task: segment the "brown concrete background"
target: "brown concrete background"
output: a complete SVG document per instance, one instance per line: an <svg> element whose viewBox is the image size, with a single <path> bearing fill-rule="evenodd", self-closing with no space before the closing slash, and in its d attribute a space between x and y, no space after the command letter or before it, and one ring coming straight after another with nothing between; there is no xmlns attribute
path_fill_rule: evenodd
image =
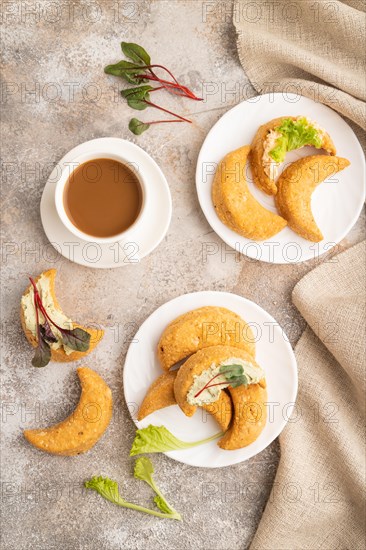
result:
<svg viewBox="0 0 366 550"><path fill-rule="evenodd" d="M161 520L116 507L82 488L82 481L93 475L104 474L118 480L124 498L151 505L151 490L132 477L133 461L127 456L135 431L123 398L122 369L129 338L142 321L162 303L185 292L207 289L236 292L260 304L284 326L294 344L305 326L291 302L291 291L298 280L316 265L317 261L285 266L264 264L233 255L211 230L198 206L194 180L196 158L207 131L230 107L255 94L239 64L235 44L235 33L231 21L231 2L167 1L63 1L57 3L43 1L2 3L3 25L2 152L3 250L2 295L2 445L1 470L3 515L2 522L2 548L9 550L78 549L244 549L250 542L269 494L279 458L279 447L277 442L249 461L226 469L208 470L188 467L161 456L153 456L158 483L184 517L183 523ZM68 150L84 141L101 136L125 137L139 144L156 159L169 181L173 202L173 217L169 232L159 248L139 264L113 270L100 271L78 266L52 253L42 229L39 213L40 196L51 169ZM58 295L65 311L82 322L98 321L107 329L104 341L84 363L97 369L112 387L115 403L113 423L101 442L90 453L72 458L50 457L30 447L21 436L24 427L45 426L64 418L74 407L80 394L74 365L53 364L39 371L30 366L32 354L21 331L18 314L20 297L27 283L27 276L54 266L58 268ZM103 66L120 59L119 41L136 41L147 47L154 61L166 64L178 78L199 93L212 91L203 104L164 96L165 104L194 117L194 125L164 125L135 138L126 127L133 114L118 97L119 82L103 74ZM342 250L365 237L362 219L336 250ZM218 244L218 253L203 262L203 251L207 244Z"/></svg>

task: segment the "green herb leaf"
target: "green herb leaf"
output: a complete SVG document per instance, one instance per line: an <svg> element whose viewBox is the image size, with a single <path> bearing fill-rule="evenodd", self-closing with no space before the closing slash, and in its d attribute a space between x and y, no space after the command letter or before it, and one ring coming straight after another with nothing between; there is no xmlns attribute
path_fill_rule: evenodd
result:
<svg viewBox="0 0 366 550"><path fill-rule="evenodd" d="M146 109L149 105L144 101L146 100L133 98L128 98L127 102L129 106L130 107L134 109L139 110L141 111Z"/></svg>
<svg viewBox="0 0 366 550"><path fill-rule="evenodd" d="M62 336L62 343L75 351L79 351L83 352L88 351L90 345L90 341L91 335L87 332L82 329L77 327L77 328L70 330L64 329L63 328L61 332Z"/></svg>
<svg viewBox="0 0 366 550"><path fill-rule="evenodd" d="M151 59L149 55L144 48L134 43L121 42L121 48L124 54L135 62L139 64L146 65L151 65Z"/></svg>
<svg viewBox="0 0 366 550"><path fill-rule="evenodd" d="M230 381L230 386L234 388L239 386L242 385L248 385L249 381L246 375L245 376L244 374L240 376L232 379Z"/></svg>
<svg viewBox="0 0 366 550"><path fill-rule="evenodd" d="M244 370L242 365L234 364L232 365L222 365L219 370L219 372L225 375L225 378L229 380L229 379L237 377L243 374Z"/></svg>
<svg viewBox="0 0 366 550"><path fill-rule="evenodd" d="M42 337L39 330L38 337L38 345L35 351L35 354L31 362L34 367L38 368L42 368L46 366L49 362L51 358L51 351L50 346Z"/></svg>
<svg viewBox="0 0 366 550"><path fill-rule="evenodd" d="M129 127L130 131L136 135L140 135L147 130L150 126L150 124L142 122L135 118L130 119Z"/></svg>
<svg viewBox="0 0 366 550"><path fill-rule="evenodd" d="M218 371L223 374L229 385L234 388L241 385L248 385L249 381L248 377L244 373L244 369L242 365L236 364L230 365L222 365Z"/></svg>
<svg viewBox="0 0 366 550"><path fill-rule="evenodd" d="M121 91L121 94L124 98L129 99L133 98L136 99L150 99L149 92L155 89L153 87L149 85L144 86L129 88Z"/></svg>
<svg viewBox="0 0 366 550"><path fill-rule="evenodd" d="M47 319L45 317L43 325L39 325L40 332L42 339L49 343L53 343L57 342L57 339L53 333L50 325Z"/></svg>
<svg viewBox="0 0 366 550"><path fill-rule="evenodd" d="M129 456L133 456L145 453L165 452L169 451L194 447L208 442L220 437L224 434L221 432L210 437L209 438L194 442L185 442L177 438L164 426L159 426L149 425L148 427L137 430Z"/></svg>
<svg viewBox="0 0 366 550"><path fill-rule="evenodd" d="M137 65L124 60L123 60L115 64L109 65L104 68L104 73L123 78L130 83L134 84L138 84L148 82L148 80L143 78L137 78L137 75L141 75L145 74L145 69L142 69Z"/></svg>

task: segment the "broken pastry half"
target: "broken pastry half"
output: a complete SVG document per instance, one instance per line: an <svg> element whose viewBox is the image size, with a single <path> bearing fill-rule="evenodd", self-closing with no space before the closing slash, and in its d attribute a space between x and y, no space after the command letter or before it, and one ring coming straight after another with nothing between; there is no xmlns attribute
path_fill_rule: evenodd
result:
<svg viewBox="0 0 366 550"><path fill-rule="evenodd" d="M68 362L77 360L85 356L92 351L102 338L104 334L104 330L87 328L73 321L63 313L55 294L55 285L56 269L50 269L42 273L34 279L25 291L21 299L20 317L22 326L27 340L36 350L32 364L37 367L44 367L51 359L57 362Z"/></svg>
<svg viewBox="0 0 366 550"><path fill-rule="evenodd" d="M174 392L177 403L185 414L190 417L195 413L197 407L218 404L222 395L229 391L233 406L233 418L226 433L217 445L227 450L235 450L246 446L255 441L262 431L266 422L266 415L265 404L267 397L265 377L264 371L246 351L230 346L214 346L199 351L188 359L180 368L174 383Z"/></svg>
<svg viewBox="0 0 366 550"><path fill-rule="evenodd" d="M254 184L268 195L275 195L277 191L276 178L277 180L279 166L284 162L287 152L306 146L312 146L318 149L322 149L331 155L336 155L336 149L332 140L326 130L310 119L304 116L284 116L272 120L261 126L256 133L252 143L250 155L250 163Z"/></svg>

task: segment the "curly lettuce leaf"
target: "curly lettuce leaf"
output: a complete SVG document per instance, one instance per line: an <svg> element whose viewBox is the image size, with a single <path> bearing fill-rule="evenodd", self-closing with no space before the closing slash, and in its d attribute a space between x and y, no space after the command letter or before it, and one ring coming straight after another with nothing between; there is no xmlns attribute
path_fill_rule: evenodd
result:
<svg viewBox="0 0 366 550"><path fill-rule="evenodd" d="M275 130L282 135L276 139L276 145L269 153L270 157L276 162L281 163L284 161L286 152L300 148L306 145L311 145L317 148L320 148L322 144L322 137L317 129L309 123L305 117L294 120L287 118Z"/></svg>
<svg viewBox="0 0 366 550"><path fill-rule="evenodd" d="M161 518L181 520L181 515L168 503L156 484L153 478L153 474L154 470L151 461L147 458L143 457L136 460L134 476L145 481L152 487L157 496L154 498L154 502L160 511L155 510L131 503L122 498L119 492L118 483L107 477L95 476L83 484L86 488L94 490L107 500L116 505L134 510Z"/></svg>
<svg viewBox="0 0 366 550"><path fill-rule="evenodd" d="M168 514L176 519L180 519L179 513L169 504L164 496L161 492L156 483L153 477L154 471L153 466L149 458L145 457L141 457L136 460L135 465L134 474L135 478L139 479L146 482L153 490L156 494L154 501L157 506L163 513Z"/></svg>
<svg viewBox="0 0 366 550"><path fill-rule="evenodd" d="M100 494L104 498L117 505L124 506L127 502L120 496L117 482L109 478L100 476L94 476L89 480L84 483L84 487L94 490Z"/></svg>
<svg viewBox="0 0 366 550"><path fill-rule="evenodd" d="M164 426L159 426L149 425L148 427L137 430L129 456L133 456L145 453L165 452L169 451L194 447L216 439L222 436L223 432L218 433L206 439L194 442L184 442L176 437Z"/></svg>

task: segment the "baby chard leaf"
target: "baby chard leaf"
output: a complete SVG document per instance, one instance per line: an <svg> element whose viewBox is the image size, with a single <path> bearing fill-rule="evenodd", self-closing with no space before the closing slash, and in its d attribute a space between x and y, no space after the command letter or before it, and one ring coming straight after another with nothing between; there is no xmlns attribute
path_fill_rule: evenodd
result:
<svg viewBox="0 0 366 550"><path fill-rule="evenodd" d="M91 335L87 332L78 327L71 330L62 329L62 340L63 344L76 351L86 352L89 348Z"/></svg>
<svg viewBox="0 0 366 550"><path fill-rule="evenodd" d="M136 110L140 110L141 111L146 109L149 105L143 99L129 98L127 101L129 107L130 107Z"/></svg>
<svg viewBox="0 0 366 550"><path fill-rule="evenodd" d="M140 135L147 130L150 126L150 124L142 122L136 118L132 118L130 121L129 126L130 131L136 135Z"/></svg>
<svg viewBox="0 0 366 550"><path fill-rule="evenodd" d="M135 84L139 84L144 82L148 82L148 79L138 78L137 75L141 75L145 74L145 70L140 68L139 65L123 60L115 64L109 65L104 68L104 73L123 78L130 83Z"/></svg>
<svg viewBox="0 0 366 550"><path fill-rule="evenodd" d="M124 98L129 99L150 99L149 92L153 90L154 89L151 85L146 85L144 86L129 88L121 91L121 94Z"/></svg>
<svg viewBox="0 0 366 550"><path fill-rule="evenodd" d="M151 60L150 56L145 49L137 44L133 43L121 42L121 48L124 54L133 61L141 65L151 65Z"/></svg>
<svg viewBox="0 0 366 550"><path fill-rule="evenodd" d="M34 367L38 368L42 368L46 366L49 362L51 358L51 352L50 345L42 338L39 333L38 341L38 345L35 351L35 354L31 362Z"/></svg>
<svg viewBox="0 0 366 550"><path fill-rule="evenodd" d="M234 378L239 376L243 374L243 369L242 365L234 364L230 365L222 365L220 368L220 373L224 374L226 379Z"/></svg>
<svg viewBox="0 0 366 550"><path fill-rule="evenodd" d="M52 343L58 342L57 341L57 339L53 333L50 325L47 319L45 317L43 325L39 326L41 337L41 338L47 342Z"/></svg>
<svg viewBox="0 0 366 550"><path fill-rule="evenodd" d="M247 376L244 374L244 370L242 365L236 364L230 365L222 365L220 368L220 373L224 375L225 378L230 385L230 386L234 388L241 385L248 385L249 381Z"/></svg>
<svg viewBox="0 0 366 550"><path fill-rule="evenodd" d="M148 86L140 86L142 87L133 88L121 91L121 95L126 98L129 106L134 109L139 110L145 110L148 106L145 100L149 101L150 97L149 92L155 88Z"/></svg>
<svg viewBox="0 0 366 550"><path fill-rule="evenodd" d="M230 386L234 388L239 386L242 385L248 385L249 382L247 376L243 374L244 375L238 376L240 377L233 378L229 380L230 384Z"/></svg>

